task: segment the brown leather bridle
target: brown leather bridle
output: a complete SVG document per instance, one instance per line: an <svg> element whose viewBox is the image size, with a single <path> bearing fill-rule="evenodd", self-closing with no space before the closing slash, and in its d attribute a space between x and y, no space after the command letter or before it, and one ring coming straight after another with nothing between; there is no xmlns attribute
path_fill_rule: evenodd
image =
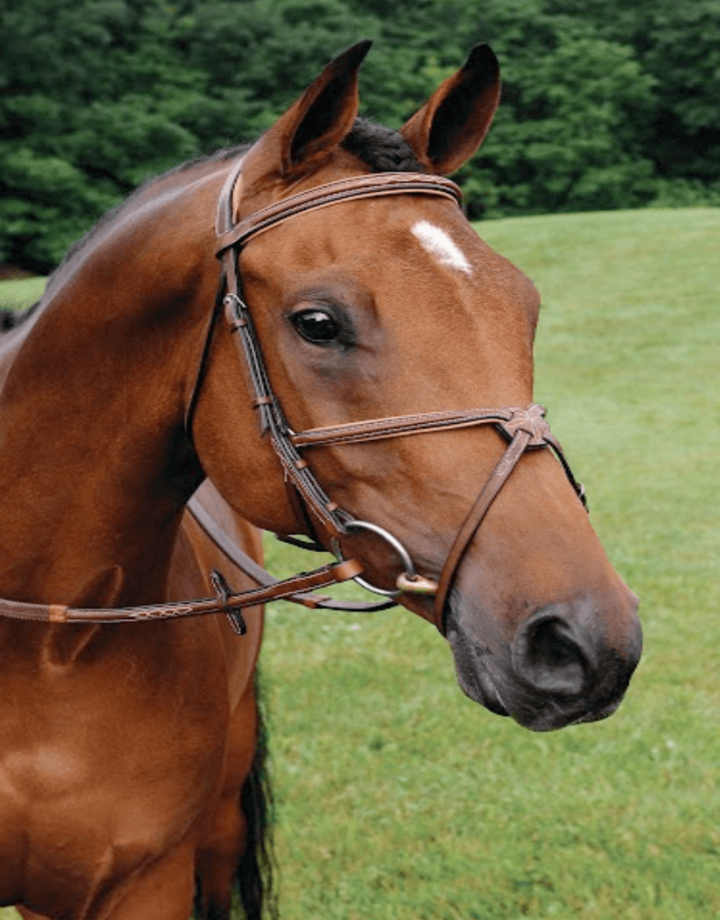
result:
<svg viewBox="0 0 720 920"><path fill-rule="evenodd" d="M256 212L234 224L233 197L242 166L239 162L230 172L219 198L216 222L218 256L222 262L225 286L222 301L225 318L249 377L253 407L259 412L261 436L268 436L291 489L292 506L300 509L310 533L310 549L324 549L316 537L316 526L322 530L339 557L338 562L279 582L256 564L219 529L196 498L188 503L193 516L229 558L259 584L258 588L234 594L218 571L211 574L218 594L215 598L129 608L91 609L0 600L0 616L58 623L115 623L225 613L239 634L246 630L240 609L283 598L314 608L364 610L384 609L395 601L372 604L337 602L311 591L353 578L375 592L395 597L403 593L435 596L432 620L444 634L443 614L447 597L467 549L494 500L525 451L549 447L554 451L575 491L585 505L584 490L574 477L559 443L551 433L541 406L448 410L360 421L294 432L288 424L271 385L247 303L243 300L239 264L241 250L252 238L297 215L348 200L398 194L436 195L461 203L461 189L443 177L409 173L387 173L358 176L329 183L289 197ZM510 442L471 508L456 537L437 583L418 574L408 551L398 539L374 523L358 520L330 499L312 471L302 451L478 426L491 424ZM361 579L362 566L356 559L342 559L338 542L359 532L371 532L383 539L400 558L403 569L393 590L376 588Z"/></svg>
<svg viewBox="0 0 720 920"><path fill-rule="evenodd" d="M219 200L217 218L217 253L222 261L226 285L224 301L225 317L249 374L254 406L260 413L262 434L268 434L282 465L285 478L293 486L310 512L311 521L318 520L336 548L340 537L347 537L358 531L372 531L385 540L400 556L404 566L394 591L378 589L357 578L360 583L378 593L396 596L403 592L435 596L433 620L440 631L444 632L443 613L447 596L459 566L472 539L495 498L525 450L550 446L554 450L575 490L585 505L583 488L574 478L561 446L550 431L541 406L534 404L521 408L451 410L360 421L296 432L289 427L270 383L247 303L243 300L239 264L241 250L254 237L299 214L353 199L398 194L420 194L446 197L460 205L462 194L456 183L439 176L409 173L371 174L339 180L286 198L254 213L234 225L233 194L242 169L239 163L228 177ZM409 553L396 538L379 526L356 519L329 499L301 452L310 448L352 444L489 424L499 429L510 442L467 516L451 548L438 583L417 574Z"/></svg>

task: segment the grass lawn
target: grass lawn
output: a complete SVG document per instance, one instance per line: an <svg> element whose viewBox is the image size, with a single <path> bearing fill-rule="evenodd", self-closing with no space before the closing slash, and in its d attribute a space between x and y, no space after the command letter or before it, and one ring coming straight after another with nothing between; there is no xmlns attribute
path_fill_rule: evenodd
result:
<svg viewBox="0 0 720 920"><path fill-rule="evenodd" d="M46 279L41 277L33 277L0 282L0 306L4 307L19 308L30 305L41 297L45 287Z"/></svg>
<svg viewBox="0 0 720 920"><path fill-rule="evenodd" d="M483 223L480 235L534 278L544 302L537 346L537 400L550 408L550 421L589 492L593 522L618 570L641 597L646 650L624 705L609 721L536 736L468 701L456 686L450 652L435 630L401 609L367 617L307 612L278 603L269 613L262 668L270 716L277 803L277 850L282 920L717 920L720 916L720 814L718 716L720 709L720 505L714 488L720 448L718 405L720 338L720 208L539 217ZM281 575L308 563L301 553L267 540L269 565ZM0 909L2 920L17 916Z"/></svg>
<svg viewBox="0 0 720 920"><path fill-rule="evenodd" d="M720 210L648 211L512 219L479 226L482 237L534 278L544 302L537 346L537 400L549 407L551 422L590 493L592 520L619 571L641 597L646 651L624 706L608 721L537 737L465 700L456 686L449 652L440 636L405 612L390 612L367 619L306 613L278 606L270 612L263 663L271 710L278 800L282 916L288 920L551 920L716 920L720 915L720 792L718 785L720 686L720 506L714 490L720 449L717 393L720 386ZM282 568L286 551L270 550L275 565Z"/></svg>

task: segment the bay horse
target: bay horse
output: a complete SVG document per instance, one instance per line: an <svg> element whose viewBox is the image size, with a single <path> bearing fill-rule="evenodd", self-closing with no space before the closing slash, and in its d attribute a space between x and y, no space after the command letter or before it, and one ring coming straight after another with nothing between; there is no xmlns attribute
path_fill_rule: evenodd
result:
<svg viewBox="0 0 720 920"><path fill-rule="evenodd" d="M308 603L326 603L310 590L331 580L358 576L439 629L453 650L459 684L471 699L536 731L607 717L618 706L641 652L637 600L611 567L588 520L577 484L533 397L532 347L540 300L530 280L478 238L458 206L459 190L447 178L479 148L500 100L498 63L487 45L478 46L398 133L358 119L358 70L370 44L362 41L331 62L283 116L249 148L219 152L153 179L98 224L65 258L33 313L0 341L0 647L0 905L15 905L26 920L179 920L229 917L236 873L247 918L268 913L263 884L263 752L254 675L262 632L261 601L281 593L272 579L245 573L229 545L239 544L254 563L262 556L256 527L334 550L339 561L283 589Z"/></svg>

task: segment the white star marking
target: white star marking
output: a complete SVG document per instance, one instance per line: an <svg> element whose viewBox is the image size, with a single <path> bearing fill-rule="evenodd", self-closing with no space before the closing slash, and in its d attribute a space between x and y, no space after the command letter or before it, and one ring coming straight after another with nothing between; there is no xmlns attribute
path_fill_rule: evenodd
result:
<svg viewBox="0 0 720 920"><path fill-rule="evenodd" d="M439 260L441 264L454 268L468 275L472 275L472 267L461 250L448 234L440 228L424 220L415 224L412 228L412 232L428 252Z"/></svg>

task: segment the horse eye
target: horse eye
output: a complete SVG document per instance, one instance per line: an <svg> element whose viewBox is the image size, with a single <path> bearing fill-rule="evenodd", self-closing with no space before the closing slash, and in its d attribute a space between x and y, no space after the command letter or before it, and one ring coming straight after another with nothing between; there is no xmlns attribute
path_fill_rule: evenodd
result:
<svg viewBox="0 0 720 920"><path fill-rule="evenodd" d="M310 343L321 345L329 344L337 341L341 334L341 328L337 321L327 312L323 310L315 309L302 311L291 316L290 320L298 333Z"/></svg>

